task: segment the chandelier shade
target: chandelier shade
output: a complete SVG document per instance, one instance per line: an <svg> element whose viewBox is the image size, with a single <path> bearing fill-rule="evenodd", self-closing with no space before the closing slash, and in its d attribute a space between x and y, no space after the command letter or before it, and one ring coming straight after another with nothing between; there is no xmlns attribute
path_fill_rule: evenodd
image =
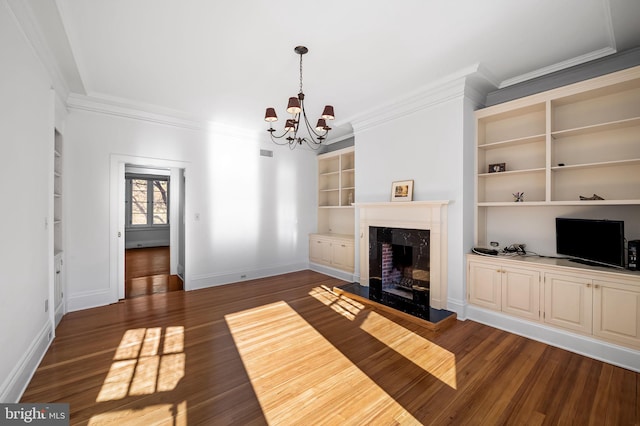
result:
<svg viewBox="0 0 640 426"><path fill-rule="evenodd" d="M270 122L278 121L276 120L278 119L274 108L267 108L266 110L265 117L265 121Z"/></svg>
<svg viewBox="0 0 640 426"><path fill-rule="evenodd" d="M335 120L334 109L332 105L326 105L322 113L315 126L310 125L305 108L305 97L302 85L303 78L302 69L302 56L308 52L307 48L303 46L297 46L294 50L296 54L300 55L300 82L298 96L289 97L286 112L292 116L285 121L284 132L279 135L275 135L276 130L273 127L272 123L278 120L275 108L269 106L266 110L264 120L269 123L269 129L267 129L273 142L279 145L287 145L292 149L298 146L305 144L313 149L318 149L322 143L326 139L331 127L328 126L326 120Z"/></svg>
<svg viewBox="0 0 640 426"><path fill-rule="evenodd" d="M329 105L326 105L324 109L321 118L327 120L331 120L335 119L333 106Z"/></svg>

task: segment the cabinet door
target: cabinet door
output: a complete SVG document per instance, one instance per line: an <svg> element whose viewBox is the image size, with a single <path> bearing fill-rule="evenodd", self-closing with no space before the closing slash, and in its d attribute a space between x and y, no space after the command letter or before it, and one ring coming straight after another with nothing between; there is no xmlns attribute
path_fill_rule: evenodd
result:
<svg viewBox="0 0 640 426"><path fill-rule="evenodd" d="M336 241L332 243L332 257L331 261L333 266L337 268L349 271L354 271L354 245L344 241Z"/></svg>
<svg viewBox="0 0 640 426"><path fill-rule="evenodd" d="M592 328L592 283L590 279L565 275L545 273L545 287L544 322L567 329L584 333L591 334Z"/></svg>
<svg viewBox="0 0 640 426"><path fill-rule="evenodd" d="M501 310L501 267L497 264L493 265L483 263L469 262L469 302L476 305L496 310Z"/></svg>
<svg viewBox="0 0 640 426"><path fill-rule="evenodd" d="M640 288L636 285L612 282L598 281L594 280L594 327L593 334L604 339L631 346L640 347Z"/></svg>
<svg viewBox="0 0 640 426"><path fill-rule="evenodd" d="M529 319L538 321L540 317L540 273L536 271L506 267L501 267L502 279L502 311L509 314Z"/></svg>
<svg viewBox="0 0 640 426"><path fill-rule="evenodd" d="M310 238L309 256L311 261L318 263L323 263L329 265L331 262L331 243L327 240L315 238Z"/></svg>

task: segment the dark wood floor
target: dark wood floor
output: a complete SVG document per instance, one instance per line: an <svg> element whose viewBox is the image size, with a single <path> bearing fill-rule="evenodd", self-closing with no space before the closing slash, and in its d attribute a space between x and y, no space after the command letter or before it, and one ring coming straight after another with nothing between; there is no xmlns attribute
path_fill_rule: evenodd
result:
<svg viewBox="0 0 640 426"><path fill-rule="evenodd" d="M23 396L23 402L69 402L72 424L179 424L200 425L323 424L356 425L380 424L491 425L511 424L636 425L640 422L639 374L470 321L459 322L439 335L386 313L376 311L329 290L341 281L310 271L188 292L172 292L139 297L108 306L71 313L62 318L56 337Z"/></svg>
<svg viewBox="0 0 640 426"><path fill-rule="evenodd" d="M151 247L149 248L143 248L127 249L125 252L125 298L129 298L158 293L183 290L183 281L176 275L170 275L170 247Z"/></svg>

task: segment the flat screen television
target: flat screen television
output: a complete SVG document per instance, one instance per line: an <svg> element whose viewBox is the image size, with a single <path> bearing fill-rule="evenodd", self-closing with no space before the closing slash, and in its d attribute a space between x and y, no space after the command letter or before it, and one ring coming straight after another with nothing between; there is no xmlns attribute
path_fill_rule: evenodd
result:
<svg viewBox="0 0 640 426"><path fill-rule="evenodd" d="M565 255L587 264L590 262L599 265L625 268L624 243L624 221L616 220L601 220L566 218L556 218L556 250L558 254Z"/></svg>

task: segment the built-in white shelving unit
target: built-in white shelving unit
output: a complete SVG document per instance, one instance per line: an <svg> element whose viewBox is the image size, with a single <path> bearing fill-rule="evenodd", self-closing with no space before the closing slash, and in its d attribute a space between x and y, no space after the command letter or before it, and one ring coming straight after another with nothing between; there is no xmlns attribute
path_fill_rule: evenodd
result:
<svg viewBox="0 0 640 426"><path fill-rule="evenodd" d="M318 232L310 235L310 245L309 249L311 262L350 272L354 271L354 257L355 247L354 242L355 222L354 213L355 191L355 152L353 146L336 151L319 155L318 160Z"/></svg>

